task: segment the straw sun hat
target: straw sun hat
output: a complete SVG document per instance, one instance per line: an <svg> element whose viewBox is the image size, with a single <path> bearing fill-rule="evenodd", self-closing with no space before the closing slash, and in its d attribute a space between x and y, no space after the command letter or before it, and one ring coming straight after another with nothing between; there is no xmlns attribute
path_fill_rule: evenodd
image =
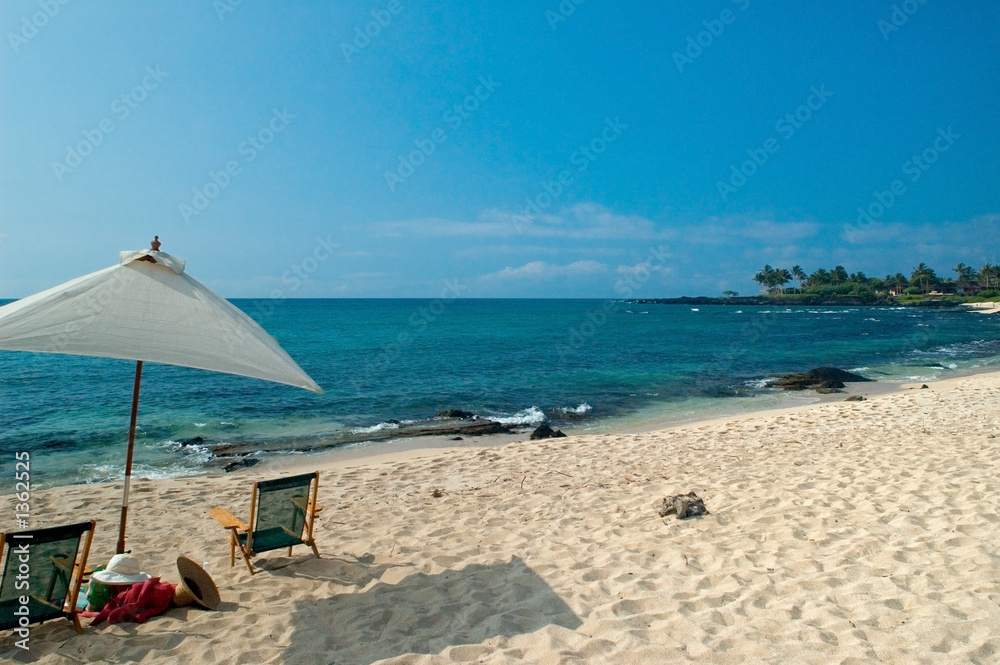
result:
<svg viewBox="0 0 1000 665"><path fill-rule="evenodd" d="M130 554L117 554L112 557L105 570L93 572L92 578L100 583L108 585L119 585L141 583L151 578L147 573L141 572L141 567L138 558Z"/></svg>
<svg viewBox="0 0 1000 665"><path fill-rule="evenodd" d="M189 558L180 555L177 560L177 566L181 579L175 590L174 602L177 606L182 607L194 603L206 609L216 610L221 601L220 594L214 581L205 569Z"/></svg>

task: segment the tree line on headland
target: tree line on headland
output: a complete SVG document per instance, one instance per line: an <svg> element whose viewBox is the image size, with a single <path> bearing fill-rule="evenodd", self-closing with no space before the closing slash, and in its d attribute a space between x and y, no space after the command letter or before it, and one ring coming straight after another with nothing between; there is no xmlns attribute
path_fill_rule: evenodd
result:
<svg viewBox="0 0 1000 665"><path fill-rule="evenodd" d="M935 270L922 262L912 269L909 277L899 272L880 278L867 276L861 271L849 274L843 266L839 265L830 270L820 268L807 275L800 266L796 265L789 269L765 265L753 278L761 287L761 292L773 295L792 293L826 296L861 296L882 294L895 296L939 294L975 296L987 298L1000 296L1000 267L987 263L978 270L961 262L950 271L956 274L954 279L940 277ZM794 281L798 284L797 288L785 286ZM736 296L736 292L726 291L723 295Z"/></svg>

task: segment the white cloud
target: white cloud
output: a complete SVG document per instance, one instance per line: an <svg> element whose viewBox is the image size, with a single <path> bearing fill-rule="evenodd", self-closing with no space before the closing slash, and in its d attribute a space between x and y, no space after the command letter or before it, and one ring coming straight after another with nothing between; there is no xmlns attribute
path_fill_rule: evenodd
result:
<svg viewBox="0 0 1000 665"><path fill-rule="evenodd" d="M673 268L659 264L650 264L647 260L633 265L619 265L616 271L620 274L626 274L633 275L637 274L656 273L667 275L673 272Z"/></svg>
<svg viewBox="0 0 1000 665"><path fill-rule="evenodd" d="M517 268L507 267L500 271L487 275L482 279L497 279L501 280L514 279L547 279L555 277L603 273L607 270L607 265L594 261L584 260L565 265L556 265L541 261L530 262Z"/></svg>
<svg viewBox="0 0 1000 665"><path fill-rule="evenodd" d="M493 258L503 255L515 255L514 261L517 257L530 258L543 256L552 257L557 257L569 254L574 257L618 257L630 253L628 249L614 247L582 246L557 243L550 245L538 244L522 245L506 243L500 244L493 242L489 242L484 244L472 246L454 251L454 257L479 260L483 258Z"/></svg>
<svg viewBox="0 0 1000 665"><path fill-rule="evenodd" d="M726 218L710 217L700 224L686 226L682 232L683 239L692 244L728 244L742 240L789 241L816 236L820 229L819 223L805 221L781 222L765 219L757 219L746 217L730 217Z"/></svg>
<svg viewBox="0 0 1000 665"><path fill-rule="evenodd" d="M673 230L658 228L655 222L642 216L617 214L599 204L591 203L579 203L552 213L544 213L525 222L525 217L517 212L494 209L483 210L473 222L438 218L423 218L375 223L371 228L377 235L385 237L436 236L463 237L497 237L554 238L588 240L601 240L618 239L635 240L673 237L677 234Z"/></svg>

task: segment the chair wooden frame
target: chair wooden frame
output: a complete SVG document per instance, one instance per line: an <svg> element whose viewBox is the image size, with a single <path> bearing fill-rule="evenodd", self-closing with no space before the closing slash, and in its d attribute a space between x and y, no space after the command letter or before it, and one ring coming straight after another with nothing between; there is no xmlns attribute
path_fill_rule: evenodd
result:
<svg viewBox="0 0 1000 665"><path fill-rule="evenodd" d="M220 507L213 508L208 512L212 518L229 531L230 553L231 568L235 565L235 551L239 548L251 576L256 573L251 562L251 558L263 551L282 548L270 548L266 550L257 550L254 546L254 535L258 513L258 500L261 488L274 483L292 483L297 480L304 483L308 478L309 484L308 497L293 498L292 502L303 514L303 525L301 537L282 525L282 529L289 536L298 541L288 547L288 555L292 556L292 549L296 543L309 545L317 558L321 558L313 536L313 527L318 514L322 509L317 503L319 472L306 474L269 481L253 483L250 512L248 524L243 523L228 510ZM241 531L245 538L245 546L241 539Z"/></svg>
<svg viewBox="0 0 1000 665"><path fill-rule="evenodd" d="M15 548L25 544L31 549L32 544L37 542L36 537L44 538L46 534L55 531L70 531L75 529L79 531L79 539L73 563L64 558L49 557L49 562L52 566L52 574L44 598L32 593L29 598L39 604L57 610L60 614L29 622L35 623L62 616L70 620L78 634L82 634L84 629L79 620L77 602L84 577L87 572L86 563L90 552L96 521L91 521L56 527L11 533L0 533L0 576L6 571L5 549L10 548L8 556L15 556ZM67 585L67 591L61 606L53 604L51 596L56 586L57 578L62 576ZM31 561L30 565L37 566L39 561Z"/></svg>

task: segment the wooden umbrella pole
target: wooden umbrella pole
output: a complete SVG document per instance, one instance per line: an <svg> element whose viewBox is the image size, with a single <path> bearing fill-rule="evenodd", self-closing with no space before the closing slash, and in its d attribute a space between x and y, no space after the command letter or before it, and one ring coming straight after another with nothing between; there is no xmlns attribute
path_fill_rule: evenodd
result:
<svg viewBox="0 0 1000 665"><path fill-rule="evenodd" d="M136 366L131 415L131 420L129 433L124 485L119 534L116 553L120 554L125 552L125 533L129 500L130 484L137 416L143 361L138 360Z"/></svg>

